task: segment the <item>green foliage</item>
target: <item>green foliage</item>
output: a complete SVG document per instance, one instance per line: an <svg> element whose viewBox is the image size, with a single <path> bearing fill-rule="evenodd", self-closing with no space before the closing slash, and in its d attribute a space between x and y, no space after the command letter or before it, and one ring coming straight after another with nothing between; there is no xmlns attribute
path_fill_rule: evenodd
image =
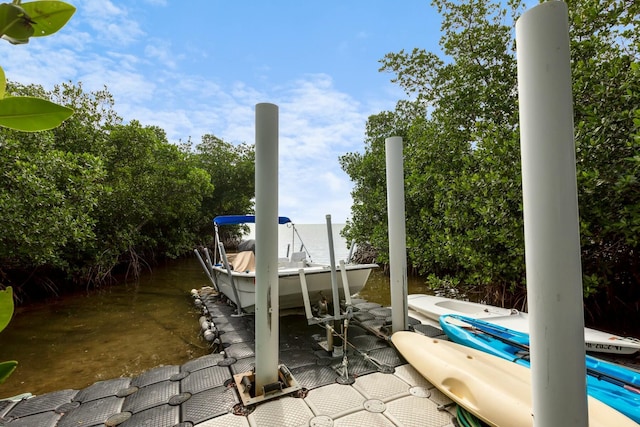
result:
<svg viewBox="0 0 640 427"><path fill-rule="evenodd" d="M193 249L203 197L211 192L212 186L208 173L192 165L189 156L167 142L163 131L155 127L142 127L138 122L134 121L127 125L117 125L110 130L105 158L107 173L106 185L108 189L99 204L97 229L104 245L102 256L111 254L113 263L118 262L124 253L131 261L136 261L138 254L154 252L174 257Z"/></svg>
<svg viewBox="0 0 640 427"><path fill-rule="evenodd" d="M588 308L594 316L607 314L610 318L622 318L630 310L637 312L637 303L640 299L640 262L638 257L640 224L640 171L638 154L640 150L640 3L624 0L600 1L568 0L571 28L571 45L573 73L574 116L577 156L578 188L579 192L582 244L582 263L585 276L585 292L593 297ZM621 305L625 310L613 309Z"/></svg>
<svg viewBox="0 0 640 427"><path fill-rule="evenodd" d="M14 44L21 44L28 43L30 37L37 37L46 36L54 33L64 26L75 12L75 7L61 1L39 1L23 3L19 0L11 3L0 3L0 37ZM41 131L51 129L59 125L73 114L73 110L69 108L55 104L47 100L38 98L25 96L17 97L6 96L6 81L4 71L0 67L0 126L27 132Z"/></svg>
<svg viewBox="0 0 640 427"><path fill-rule="evenodd" d="M20 252L26 252L25 256L30 257L29 247L42 241L41 235L34 239L29 239L28 235L33 235L33 230L25 231L25 226L31 226L30 220L35 220L36 231L55 232L48 225L49 216L38 218L29 218L33 214L42 213L42 199L68 196L75 198L73 181L60 195L59 188L47 188L48 182L44 181L31 159L22 159L18 153L11 152L12 140L0 140L3 151L0 161L2 170L0 192L0 207L3 212L9 210L8 222L4 223L0 235L0 259L13 260L20 257ZM42 1L23 4L19 0L13 2L0 4L0 36L13 44L27 44L31 36L45 36L55 33L66 24L75 11L74 7L63 2L55 1ZM16 130L31 132L52 129L73 114L73 110L36 97L17 97L7 96L5 72L0 66L0 126ZM5 328L13 313L13 289L9 287L4 291L0 291L0 331ZM17 367L17 361L0 362L0 384L4 382ZM58 166L65 165L64 153L49 153L56 159L46 164L53 167L53 178L59 178ZM53 200L54 212L72 221L77 218L68 212L69 204L62 206ZM49 247L39 248L47 256L56 258ZM26 191L18 196L21 200L16 203L15 197L21 190ZM31 194L36 196L33 200L28 199ZM62 241L55 241L58 245L66 243ZM43 241L52 242L46 236ZM83 236L74 236L81 240ZM39 23L32 18L39 19Z"/></svg>
<svg viewBox="0 0 640 427"><path fill-rule="evenodd" d="M12 287L8 287L5 289L0 291L0 332L6 328L12 317L14 310L14 305Z"/></svg>
<svg viewBox="0 0 640 427"><path fill-rule="evenodd" d="M0 384L2 384L13 372L17 368L18 362L16 361L3 361L5 362L0 362Z"/></svg>
<svg viewBox="0 0 640 427"><path fill-rule="evenodd" d="M3 262L3 268L19 265L24 268L48 265L63 268L69 263L64 253L72 247L81 248L96 238L93 229L95 222L92 216L102 189L103 170L100 160L88 154L76 154L56 149L50 134L31 139L30 144L25 143L26 136L21 141L19 135L5 132L5 140L0 136L3 154L0 158L0 169L4 172L0 176L0 208L3 226L0 230L0 258Z"/></svg>
<svg viewBox="0 0 640 427"><path fill-rule="evenodd" d="M38 98L28 97L7 97L0 100L0 126L28 132L46 130L54 128L73 114L73 110L55 104L49 101Z"/></svg>
<svg viewBox="0 0 640 427"><path fill-rule="evenodd" d="M433 0L433 4L443 16L440 54L419 49L387 54L382 60L382 71L388 71L413 101L400 101L394 112L385 112L369 117L365 154L349 153L341 158L342 167L354 181L352 219L345 229L348 239L369 240L380 249L380 259L386 260L386 210L383 138L395 135L404 137L406 209L409 263L433 284L461 287L463 291L480 286L489 299L506 288L513 299L524 289L524 260L516 70L513 34L513 24L523 9L519 1L499 2L488 0ZM639 3L628 0L569 0L577 162L585 297L590 295L600 308L617 301L632 310L632 302L640 300L639 271L640 192L639 175L640 78Z"/></svg>
<svg viewBox="0 0 640 427"><path fill-rule="evenodd" d="M16 44L27 43L29 38L33 35L34 31L33 24L34 22L19 4L12 3L10 4L0 4L0 36L4 37L12 43Z"/></svg>
<svg viewBox="0 0 640 427"><path fill-rule="evenodd" d="M0 291L0 332L5 329L11 319L14 310L14 306L12 288L10 287ZM7 361L3 362L0 362L0 384L2 384L11 374L16 368L18 363L15 361Z"/></svg>
<svg viewBox="0 0 640 427"><path fill-rule="evenodd" d="M71 5L61 1L44 0L40 0L20 4L25 12L30 18L33 29L32 37L41 37L50 35L57 32L68 22L77 9Z"/></svg>
<svg viewBox="0 0 640 427"><path fill-rule="evenodd" d="M19 0L8 3L0 4L0 36L13 44L23 44L28 43L30 37L39 37L51 35L59 30L65 25L75 12L75 7L62 1L36 1L23 3Z"/></svg>
<svg viewBox="0 0 640 427"><path fill-rule="evenodd" d="M345 230L350 238L364 239L368 228L374 245L381 249L381 259L386 260L386 207L383 139L393 135L404 136L405 184L408 250L411 265L421 274L433 276L429 283L465 283L469 285L491 284L516 288L523 280L523 261L517 121L516 86L516 67L510 28L505 22L507 11L486 0L476 0L463 3L440 0L432 2L444 16L440 45L446 57L418 49L386 55L382 62L382 71L394 73L394 79L415 101L399 103L396 111L371 117L367 129L367 150L364 156L349 154L341 159L344 170L355 180L353 218Z"/></svg>
<svg viewBox="0 0 640 427"><path fill-rule="evenodd" d="M235 146L207 134L195 151L169 143L163 130L155 126L144 126L135 120L125 125L115 111L113 98L107 89L86 94L81 85L63 84L48 92L37 86L8 84L8 92L13 96L31 96L47 99L75 110L75 114L56 128L39 133L27 133L0 128L0 170L0 222L0 273L11 283L24 283L20 290L24 295L35 283L53 291L71 281L83 284L99 284L109 280L120 270L135 276L156 258L174 257L190 253L195 245L209 242L212 236L211 217L225 213L250 212L252 208L254 167L254 149L244 144Z"/></svg>
<svg viewBox="0 0 640 427"><path fill-rule="evenodd" d="M3 69L0 66L0 99L4 98L6 90L6 77Z"/></svg>
<svg viewBox="0 0 640 427"><path fill-rule="evenodd" d="M229 214L242 214L252 212L253 206L252 198L255 193L255 154L254 147L245 144L233 145L222 140L212 135L204 135L200 144L196 146L194 160L196 165L210 174L212 183L214 187L213 192L203 199L202 204L203 221L201 223L201 236L211 237L212 224L211 220L214 216Z"/></svg>

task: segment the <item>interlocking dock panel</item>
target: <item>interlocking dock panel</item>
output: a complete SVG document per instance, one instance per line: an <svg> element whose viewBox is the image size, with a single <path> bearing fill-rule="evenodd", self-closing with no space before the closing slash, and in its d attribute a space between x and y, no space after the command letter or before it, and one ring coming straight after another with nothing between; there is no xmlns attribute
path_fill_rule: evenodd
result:
<svg viewBox="0 0 640 427"><path fill-rule="evenodd" d="M356 348L348 347L346 371L343 356L335 357L321 346L326 337L325 330L317 326L309 326L303 314L293 314L282 317L280 324L280 363L284 364L302 388L294 393L253 405L243 405L232 375L253 370L255 360L254 335L254 316L233 317L234 310L213 295L201 293L203 311L215 332L216 352L188 362L181 366L162 366L148 371L134 378L119 378L98 382L82 390L63 390L14 402L0 400L0 426L15 427L90 427L94 426L149 427L222 427L271 426L280 427L317 426L367 426L453 427L454 422L452 402L407 364L384 337L390 323L390 310L373 303L354 301L353 317L348 330L348 342ZM440 330L414 322L413 327L423 334L434 336L442 334Z"/></svg>

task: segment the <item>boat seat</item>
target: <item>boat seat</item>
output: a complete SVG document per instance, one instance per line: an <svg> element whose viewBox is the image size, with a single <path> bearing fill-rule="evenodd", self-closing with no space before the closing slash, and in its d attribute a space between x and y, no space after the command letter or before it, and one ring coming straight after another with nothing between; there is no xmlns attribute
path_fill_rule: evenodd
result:
<svg viewBox="0 0 640 427"><path fill-rule="evenodd" d="M238 252L233 258L230 262L231 267L234 271L245 272L250 272L255 271L255 255L253 251L249 250L250 251L246 251Z"/></svg>

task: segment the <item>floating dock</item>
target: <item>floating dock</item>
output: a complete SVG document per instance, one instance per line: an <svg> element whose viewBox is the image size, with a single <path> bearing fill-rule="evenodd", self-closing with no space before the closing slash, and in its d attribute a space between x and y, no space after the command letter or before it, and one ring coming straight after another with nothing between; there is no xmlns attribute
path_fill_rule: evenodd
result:
<svg viewBox="0 0 640 427"><path fill-rule="evenodd" d="M134 378L119 378L98 382L82 390L64 390L15 401L0 401L0 425L10 427L70 427L85 426L157 427L312 426L406 426L455 427L455 405L403 360L386 338L391 322L391 309L362 300L352 300L352 314L347 332L346 354L326 351L327 335L324 328L317 325L309 325L304 314L292 313L281 317L279 351L281 373L295 381L295 391L286 394L286 388L265 393L265 400L254 404L244 404L251 385L237 381L238 375L252 370L255 365L255 323L253 315L234 317L235 310L213 293L200 291L197 296L203 312L205 327L214 346L214 353L190 361L180 366L173 365L154 368ZM423 334L442 337L442 330L413 319L411 328Z"/></svg>

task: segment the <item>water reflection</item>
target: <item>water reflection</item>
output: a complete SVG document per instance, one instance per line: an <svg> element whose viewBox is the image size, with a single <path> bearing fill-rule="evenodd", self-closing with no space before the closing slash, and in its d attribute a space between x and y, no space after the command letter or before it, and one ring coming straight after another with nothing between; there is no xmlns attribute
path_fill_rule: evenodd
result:
<svg viewBox="0 0 640 427"><path fill-rule="evenodd" d="M18 370L0 387L0 398L27 392L38 394L63 389L81 389L97 381L123 376L134 376L148 369L161 365L182 364L190 359L209 353L206 343L199 336L198 316L189 294L189 289L206 285L206 279L193 260L182 260L155 269L135 283L114 286L91 292L62 297L24 308L18 308L10 324L0 335L0 360L19 360Z"/></svg>
<svg viewBox="0 0 640 427"><path fill-rule="evenodd" d="M391 306L390 287L390 277L380 269L376 269L371 274L365 286L359 294L359 296L371 302L375 302L380 304L383 306ZM408 279L408 294L414 294L418 293L425 294L431 294L433 293L425 284L424 278L409 276Z"/></svg>

